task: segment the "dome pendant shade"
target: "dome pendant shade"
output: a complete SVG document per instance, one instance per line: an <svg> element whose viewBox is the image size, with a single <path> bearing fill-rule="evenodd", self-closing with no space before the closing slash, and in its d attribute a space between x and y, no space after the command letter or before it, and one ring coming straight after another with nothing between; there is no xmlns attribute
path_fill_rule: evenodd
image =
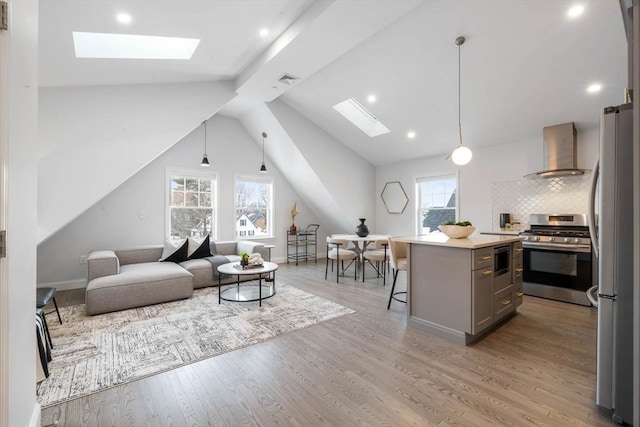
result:
<svg viewBox="0 0 640 427"><path fill-rule="evenodd" d="M267 172L267 171L264 161L263 161L261 165L260 172L263 173Z"/></svg>
<svg viewBox="0 0 640 427"><path fill-rule="evenodd" d="M202 157L201 166L208 167L210 166L210 164L208 160L207 154L205 152Z"/></svg>
<svg viewBox="0 0 640 427"><path fill-rule="evenodd" d="M455 149L451 155L452 160L455 164L460 166L465 165L471 161L472 157L472 151L468 148L462 145L460 145Z"/></svg>

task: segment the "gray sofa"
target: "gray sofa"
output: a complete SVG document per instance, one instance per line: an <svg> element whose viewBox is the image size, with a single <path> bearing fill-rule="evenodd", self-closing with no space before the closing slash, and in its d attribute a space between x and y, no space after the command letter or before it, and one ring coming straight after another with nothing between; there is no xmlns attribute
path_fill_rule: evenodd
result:
<svg viewBox="0 0 640 427"><path fill-rule="evenodd" d="M218 285L218 275L214 267L222 262L236 262L240 260L240 252L259 253L267 260L267 250L262 243L247 241L220 241L211 243L211 251L216 257L193 259L178 263L157 261L162 257L164 245L158 245L118 250L103 250L90 252L87 259L88 271L88 282L86 290L85 301L87 314L92 315L192 297L194 288ZM236 276L223 276L220 280L222 284L236 282ZM257 275L241 276L241 280L256 280Z"/></svg>

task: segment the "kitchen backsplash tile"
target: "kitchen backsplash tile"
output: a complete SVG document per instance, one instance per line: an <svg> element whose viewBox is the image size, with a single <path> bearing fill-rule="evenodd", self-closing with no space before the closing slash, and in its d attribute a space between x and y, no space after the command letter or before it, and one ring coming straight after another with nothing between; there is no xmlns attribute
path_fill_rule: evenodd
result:
<svg viewBox="0 0 640 427"><path fill-rule="evenodd" d="M570 213L583 214L588 213L588 199L591 176L590 172L583 175L552 178L539 178L500 182L493 183L492 200L492 226L493 230L499 230L499 213L511 213L513 221L520 221L520 231L528 229L529 215L533 213L545 214L558 213Z"/></svg>

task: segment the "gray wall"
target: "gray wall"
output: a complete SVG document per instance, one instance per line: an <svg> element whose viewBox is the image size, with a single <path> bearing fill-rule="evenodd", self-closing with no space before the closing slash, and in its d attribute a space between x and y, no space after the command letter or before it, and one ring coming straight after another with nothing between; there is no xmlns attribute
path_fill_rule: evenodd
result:
<svg viewBox="0 0 640 427"><path fill-rule="evenodd" d="M86 255L90 250L127 247L163 243L165 236L165 221L166 169L170 167L203 170L199 165L203 150L203 129L197 129L54 235L38 246L38 285L53 284L61 288L86 286L86 267L79 262L80 255ZM262 155L261 148L237 120L215 115L207 124L207 149L212 166L209 170L218 174L218 223L219 229L218 240L234 240L235 226L233 183L235 174L247 174L262 176L258 173ZM289 210L293 202L297 202L301 213L296 219L297 226L305 226L310 223L321 223L319 240L323 241L326 231L322 226L322 220L316 217L267 158L268 175L274 178L274 229L275 239L264 239L265 244L276 244L271 255L277 260L285 256L286 231L290 224ZM270 140L270 144L277 144L276 140Z"/></svg>

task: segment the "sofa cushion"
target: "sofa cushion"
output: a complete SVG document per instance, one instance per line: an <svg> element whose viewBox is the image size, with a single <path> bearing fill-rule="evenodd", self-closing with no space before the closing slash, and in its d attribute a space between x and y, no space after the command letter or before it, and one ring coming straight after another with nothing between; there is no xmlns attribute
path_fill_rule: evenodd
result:
<svg viewBox="0 0 640 427"><path fill-rule="evenodd" d="M132 264L121 266L119 274L97 278L91 281L87 286L85 299L87 314L91 315L137 307L185 298L189 298L193 294L192 274L177 264L169 262L165 263L153 262L149 263Z"/></svg>
<svg viewBox="0 0 640 427"><path fill-rule="evenodd" d="M215 255L215 254L222 255L236 255L237 241L218 241L211 243L211 253Z"/></svg>
<svg viewBox="0 0 640 427"><path fill-rule="evenodd" d="M188 239L188 254L187 258L188 260L208 257L212 255L210 249L210 242L209 235L208 235L201 239L197 239L190 237Z"/></svg>
<svg viewBox="0 0 640 427"><path fill-rule="evenodd" d="M187 239L175 243L169 240L165 241L164 249L161 257L159 261L164 262L170 262L179 263L187 260L188 256L188 240Z"/></svg>

